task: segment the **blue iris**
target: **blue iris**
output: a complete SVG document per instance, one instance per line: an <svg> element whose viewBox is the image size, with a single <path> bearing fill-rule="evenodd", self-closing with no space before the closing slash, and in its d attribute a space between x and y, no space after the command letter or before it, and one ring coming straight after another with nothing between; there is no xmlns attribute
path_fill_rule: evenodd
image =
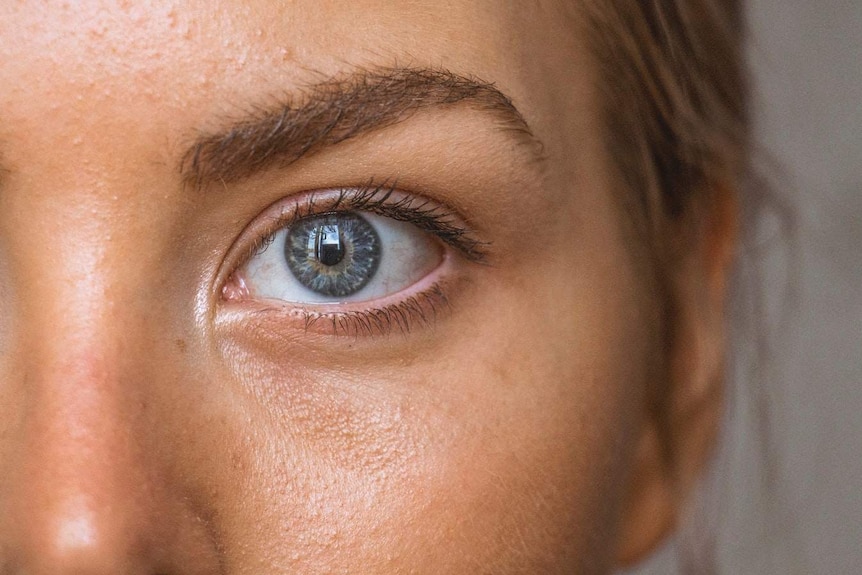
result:
<svg viewBox="0 0 862 575"><path fill-rule="evenodd" d="M318 215L304 218L292 225L288 231L284 247L285 258L290 270L302 285L319 294L330 297L346 297L359 291L371 280L377 271L381 254L381 244L378 234L368 221L356 213L344 212Z"/></svg>

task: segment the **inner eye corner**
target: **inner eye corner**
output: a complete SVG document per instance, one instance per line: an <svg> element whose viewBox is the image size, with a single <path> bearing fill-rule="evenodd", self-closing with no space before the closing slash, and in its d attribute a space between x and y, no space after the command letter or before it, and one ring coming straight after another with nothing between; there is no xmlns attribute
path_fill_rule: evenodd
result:
<svg viewBox="0 0 862 575"><path fill-rule="evenodd" d="M225 279L221 284L217 291L217 296L221 302L232 302L245 300L252 296L244 278L239 272L239 270L233 270Z"/></svg>

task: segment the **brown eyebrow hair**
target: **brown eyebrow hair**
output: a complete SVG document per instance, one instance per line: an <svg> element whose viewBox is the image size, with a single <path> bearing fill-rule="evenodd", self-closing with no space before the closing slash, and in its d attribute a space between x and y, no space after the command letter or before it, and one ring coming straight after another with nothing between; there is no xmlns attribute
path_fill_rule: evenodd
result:
<svg viewBox="0 0 862 575"><path fill-rule="evenodd" d="M469 104L496 117L499 127L535 149L535 156L541 157L542 144L533 134L523 117L507 96L490 83L441 70L409 68L357 71L345 77L325 81L302 91L302 99L288 98L286 102L267 109L258 110L221 132L201 135L181 158L180 170L183 182L199 187L215 182L228 183L238 181L269 168L283 168L298 160L319 150L372 131L387 127L405 120L420 110L462 103Z"/></svg>

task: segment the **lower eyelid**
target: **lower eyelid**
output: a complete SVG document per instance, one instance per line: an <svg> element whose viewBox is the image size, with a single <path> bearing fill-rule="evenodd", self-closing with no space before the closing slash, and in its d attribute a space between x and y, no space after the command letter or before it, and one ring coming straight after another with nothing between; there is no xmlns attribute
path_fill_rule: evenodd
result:
<svg viewBox="0 0 862 575"><path fill-rule="evenodd" d="M417 328L433 325L440 317L441 313L448 310L449 300L441 284L433 284L429 289L401 299L397 302L384 306L361 310L335 312L317 313L306 310L302 312L305 332L312 331L334 335L363 336L388 335L395 332L406 334Z"/></svg>
<svg viewBox="0 0 862 575"><path fill-rule="evenodd" d="M306 335L355 337L364 336L387 336L393 334L408 334L420 328L432 326L446 317L451 311L452 294L459 290L459 280L455 278L441 278L422 289L400 297L391 297L386 300L372 302L373 306L341 306L337 309L322 310L319 306L303 306L272 300L252 300L241 302L227 302L223 310L223 323L235 323L246 324L251 322L271 332L283 333L286 328Z"/></svg>

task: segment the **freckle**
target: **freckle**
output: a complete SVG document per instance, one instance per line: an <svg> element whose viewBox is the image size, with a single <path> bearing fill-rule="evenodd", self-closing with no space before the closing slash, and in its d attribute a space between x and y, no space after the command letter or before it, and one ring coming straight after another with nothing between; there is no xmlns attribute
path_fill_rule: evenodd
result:
<svg viewBox="0 0 862 575"><path fill-rule="evenodd" d="M233 449L230 457L232 468L239 472L243 472L247 466L247 458L245 453L240 449Z"/></svg>
<svg viewBox="0 0 862 575"><path fill-rule="evenodd" d="M181 353L185 353L187 349L187 344L185 340L180 338L175 340L175 344L177 348Z"/></svg>

